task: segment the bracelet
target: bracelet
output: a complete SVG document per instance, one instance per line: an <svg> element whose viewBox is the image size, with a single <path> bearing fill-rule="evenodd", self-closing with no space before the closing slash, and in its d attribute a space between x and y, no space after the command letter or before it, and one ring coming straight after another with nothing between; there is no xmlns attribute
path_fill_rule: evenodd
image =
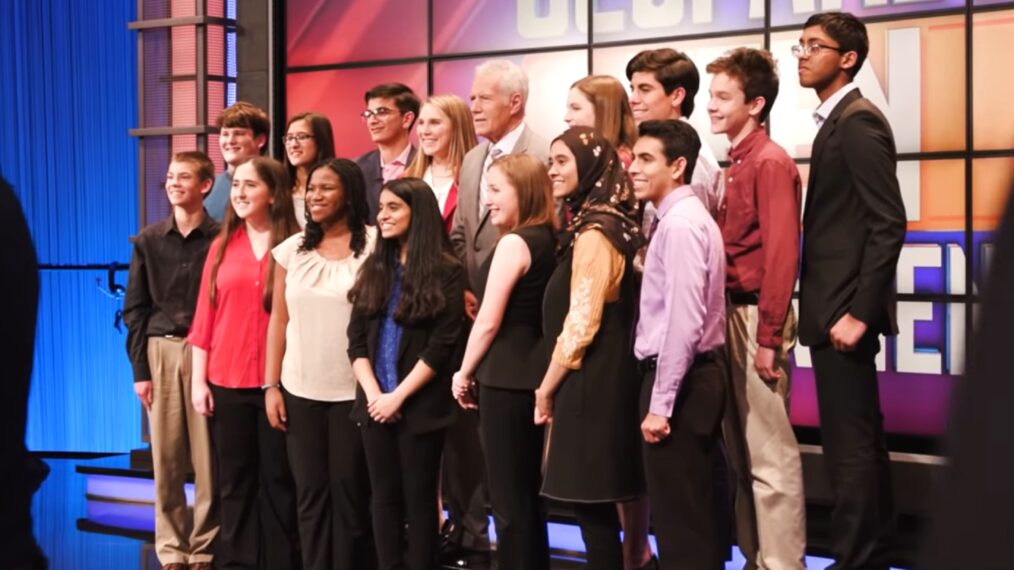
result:
<svg viewBox="0 0 1014 570"><path fill-rule="evenodd" d="M277 384L268 384L261 386L261 391L265 392L270 389L275 388L280 388L280 383L275 383Z"/></svg>

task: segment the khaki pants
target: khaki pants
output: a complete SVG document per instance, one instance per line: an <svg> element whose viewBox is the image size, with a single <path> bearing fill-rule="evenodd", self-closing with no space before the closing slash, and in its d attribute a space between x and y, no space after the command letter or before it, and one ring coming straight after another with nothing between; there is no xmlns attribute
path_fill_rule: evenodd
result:
<svg viewBox="0 0 1014 570"><path fill-rule="evenodd" d="M727 310L727 331L726 348L729 366L730 398L723 423L725 438L734 475L736 492L735 513L738 544L747 561L747 568L778 569L804 569L805 533L805 501L799 448L788 416L791 382L788 355L795 343L796 319L791 306L783 330L783 345L775 358L775 368L781 373L777 381L762 380L753 366L757 345L758 308L752 305L728 305Z"/></svg>
<svg viewBox="0 0 1014 570"><path fill-rule="evenodd" d="M148 355L153 384L153 403L149 414L150 434L155 480L155 542L156 554L163 565L173 563L190 564L213 561L212 545L219 531L209 434L207 420L193 409L191 402L191 348L180 338L150 337L148 341ZM188 511L184 489L185 478L192 464L195 478L195 499L192 517Z"/></svg>

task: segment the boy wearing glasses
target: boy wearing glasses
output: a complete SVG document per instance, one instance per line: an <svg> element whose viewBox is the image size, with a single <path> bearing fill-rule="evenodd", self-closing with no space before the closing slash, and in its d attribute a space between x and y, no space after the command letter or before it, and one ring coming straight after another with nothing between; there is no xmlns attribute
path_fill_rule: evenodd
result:
<svg viewBox="0 0 1014 570"><path fill-rule="evenodd" d="M220 228L202 206L202 200L211 188L215 168L203 152L191 151L176 154L169 166L165 188L172 210L170 217L145 228L133 239L134 248L123 309L123 319L128 329L127 348L134 372L134 391L148 414L155 486L155 550L164 570L211 570L213 558L213 545L219 530L211 452L207 420L190 405L191 367L191 348L184 341L192 322L203 268L209 247ZM193 513L189 512L184 491L185 476L192 465L194 474L195 494Z"/></svg>
<svg viewBox="0 0 1014 570"><path fill-rule="evenodd" d="M799 342L810 347L816 381L824 460L834 496L831 526L833 555L838 569L886 569L893 523L890 469L879 399L875 357L880 349L879 334L897 334L895 283L896 265L905 236L907 219L896 174L896 151L892 131L884 115L851 83L868 55L869 42L865 25L850 13L830 12L809 17L793 54L797 57L800 84L815 91L821 102L814 115L819 129L813 144L808 189L804 205L799 328Z"/></svg>
<svg viewBox="0 0 1014 570"><path fill-rule="evenodd" d="M790 304L798 266L800 199L800 178L797 167L787 153L769 138L763 126L777 97L779 81L775 64L768 51L739 47L710 63L706 71L712 75L708 108L712 132L725 134L731 145L723 199L718 214L726 255L726 355L732 396L724 418L724 435L736 482L735 520L739 547L751 568L804 569L805 511L802 471L798 445L789 418L790 373L789 352L795 344L796 319Z"/></svg>
<svg viewBox="0 0 1014 570"><path fill-rule="evenodd" d="M233 173L236 167L250 159L266 152L266 145L270 130L270 119L265 111L247 102L239 101L222 111L217 120L220 149L227 168L215 178L214 185L205 199L204 205L211 217L218 221L222 221L229 204Z"/></svg>
<svg viewBox="0 0 1014 570"><path fill-rule="evenodd" d="M367 200L370 212L370 224L375 223L379 204L380 189L385 182L400 177L414 157L416 149L410 144L409 135L420 110L420 99L407 85L399 83L387 83L375 86L364 94L366 109L361 116L368 129L371 140L378 148L359 157L356 161L363 173L366 182Z"/></svg>

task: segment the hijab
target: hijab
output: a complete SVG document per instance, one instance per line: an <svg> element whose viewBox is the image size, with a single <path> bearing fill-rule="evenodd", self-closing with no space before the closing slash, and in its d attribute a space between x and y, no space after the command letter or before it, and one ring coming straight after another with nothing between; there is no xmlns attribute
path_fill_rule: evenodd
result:
<svg viewBox="0 0 1014 570"><path fill-rule="evenodd" d="M571 127L552 142L562 141L574 155L578 174L578 188L564 199L570 214L570 219L560 237L559 250L561 254L571 246L578 235L589 230L599 230L625 257L631 257L646 243L639 222L640 214L639 205L633 193L631 182L615 149L607 140L595 134L593 129L586 127Z"/></svg>

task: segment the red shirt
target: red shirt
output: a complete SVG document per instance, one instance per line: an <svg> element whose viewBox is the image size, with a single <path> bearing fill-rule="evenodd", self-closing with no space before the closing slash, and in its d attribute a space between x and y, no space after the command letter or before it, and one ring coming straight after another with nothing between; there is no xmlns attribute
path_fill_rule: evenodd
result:
<svg viewBox="0 0 1014 570"><path fill-rule="evenodd" d="M218 270L216 281L216 304L211 306L209 290L212 267L222 241L219 237L212 243L204 266L194 318L187 339L190 344L208 352L207 380L218 386L230 388L258 388L264 384L266 336L270 314L264 310L262 295L270 251L266 251L260 260L256 259L245 228L241 227L229 236L224 256Z"/></svg>
<svg viewBox="0 0 1014 570"><path fill-rule="evenodd" d="M725 174L725 198L718 214L718 221L722 231L727 256L726 285L728 290L743 293L759 293L757 341L759 345L771 348L781 348L782 331L796 280L800 241L800 223L801 183L797 167L785 151L771 140L763 129L756 129L729 152L730 165Z"/></svg>

